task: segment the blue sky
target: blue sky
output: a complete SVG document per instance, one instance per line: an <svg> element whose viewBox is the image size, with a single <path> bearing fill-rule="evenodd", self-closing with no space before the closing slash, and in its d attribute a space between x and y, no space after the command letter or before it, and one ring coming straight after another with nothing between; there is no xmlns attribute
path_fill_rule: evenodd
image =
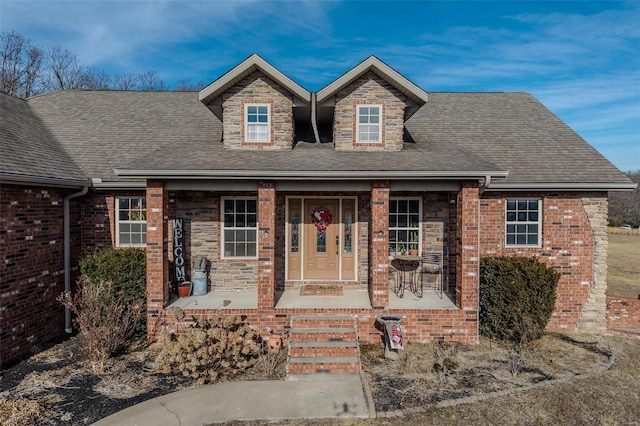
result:
<svg viewBox="0 0 640 426"><path fill-rule="evenodd" d="M318 90L370 55L375 55L427 91L529 91L622 170L640 170L640 2L588 1L481 2L427 1L400 2L368 1L57 1L0 0L0 30L17 31L39 46L60 45L77 54L81 62L112 73L140 73L154 69L169 86L181 79L210 82L255 52L308 90Z"/></svg>

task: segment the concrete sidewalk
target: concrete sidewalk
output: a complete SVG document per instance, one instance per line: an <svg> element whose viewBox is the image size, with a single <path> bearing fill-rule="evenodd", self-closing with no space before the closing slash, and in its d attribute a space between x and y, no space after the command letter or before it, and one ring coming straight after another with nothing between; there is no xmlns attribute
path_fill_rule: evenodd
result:
<svg viewBox="0 0 640 426"><path fill-rule="evenodd" d="M220 423L235 420L250 420L263 419L270 420L300 418L368 418L368 411L361 380L358 374L324 376L318 374L315 378L295 381L250 381L221 383L188 389L159 397L138 404L98 421L94 426L171 426L178 425L187 426Z"/></svg>

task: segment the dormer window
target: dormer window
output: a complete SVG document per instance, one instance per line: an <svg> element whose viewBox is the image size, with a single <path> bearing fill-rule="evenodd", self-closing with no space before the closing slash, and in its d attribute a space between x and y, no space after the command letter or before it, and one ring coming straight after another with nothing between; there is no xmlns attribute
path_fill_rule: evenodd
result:
<svg viewBox="0 0 640 426"><path fill-rule="evenodd" d="M381 112L382 108L381 105L358 105L357 110L357 143L381 143Z"/></svg>
<svg viewBox="0 0 640 426"><path fill-rule="evenodd" d="M245 142L270 142L270 120L270 104L245 104Z"/></svg>

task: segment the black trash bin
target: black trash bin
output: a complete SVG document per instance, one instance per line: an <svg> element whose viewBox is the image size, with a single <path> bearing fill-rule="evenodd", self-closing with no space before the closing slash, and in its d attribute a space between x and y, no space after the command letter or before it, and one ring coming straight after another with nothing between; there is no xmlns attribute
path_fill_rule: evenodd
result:
<svg viewBox="0 0 640 426"><path fill-rule="evenodd" d="M400 315L378 315L376 318L379 323L383 326L383 330L385 345L385 358L390 359L398 359L398 351L404 349L404 345L401 325L400 324L403 319Z"/></svg>

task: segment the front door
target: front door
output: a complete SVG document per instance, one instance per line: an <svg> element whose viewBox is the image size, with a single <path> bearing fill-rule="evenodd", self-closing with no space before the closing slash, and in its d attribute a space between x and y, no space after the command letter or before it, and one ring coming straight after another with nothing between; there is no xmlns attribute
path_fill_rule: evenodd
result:
<svg viewBox="0 0 640 426"><path fill-rule="evenodd" d="M339 201L335 199L309 199L305 201L304 244L304 254L305 262L304 277L310 279L339 279L340 224L339 211Z"/></svg>
<svg viewBox="0 0 640 426"><path fill-rule="evenodd" d="M288 279L295 280L355 280L356 218L356 198L293 198L288 199L287 248Z"/></svg>

